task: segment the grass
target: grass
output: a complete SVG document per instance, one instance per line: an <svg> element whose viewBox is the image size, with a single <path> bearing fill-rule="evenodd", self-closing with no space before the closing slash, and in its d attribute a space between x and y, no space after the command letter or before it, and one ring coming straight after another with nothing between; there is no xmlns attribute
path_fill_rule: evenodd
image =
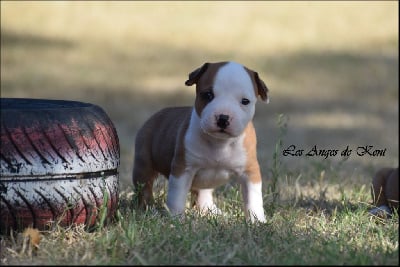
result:
<svg viewBox="0 0 400 267"><path fill-rule="evenodd" d="M7 239L2 239L2 264L70 264L89 265L150 264L168 264L191 265L195 264L262 265L267 264L298 265L321 264L376 265L398 265L398 214L388 220L382 221L367 215L366 193L363 188L358 188L349 195L344 193L340 199L332 200L302 196L297 196L296 202L292 194L289 201L275 204L274 212L266 224L249 224L244 220L240 208L240 197L236 194L237 190L227 189L219 192L218 202L227 202L221 206L227 217L200 217L189 211L184 221L160 215L159 210L153 209L143 212L138 212L132 209L132 194L126 191L122 192L120 207L114 223L90 233L78 226L70 229L58 228L49 232L44 232L39 247L35 252L23 251L18 239L14 243ZM163 200L160 196L157 200L160 206ZM266 203L267 211L272 204ZM324 194L315 190L314 192Z"/></svg>
<svg viewBox="0 0 400 267"><path fill-rule="evenodd" d="M109 114L117 129L121 147L120 183L120 207L114 222L107 224L100 220L96 230L89 232L78 226L65 229L60 227L44 232L38 249L30 248L20 232L1 237L0 264L132 264L299 264L398 265L398 215L389 220L381 221L366 215L371 202L370 185L373 174L382 166L398 166L398 3L393 1L341 2L178 2L15 2L1 1L1 97L26 97L76 100L98 104ZM264 206L269 219L265 225L249 225L243 219L239 190L234 183L219 188L216 193L218 206L226 213L226 217L200 217L188 211L186 221L178 221L159 214L165 199L166 184L162 178L157 182L157 208L144 213L133 210L131 177L135 134L146 118L162 107L176 105L192 105L195 90L183 86L188 74L205 61L235 60L258 72L270 90L271 104L258 103L254 120L258 136L258 156L263 176ZM306 152L312 148L344 150L348 145L353 151L349 157L283 156L282 151L292 144ZM357 147L367 145L387 150L384 157L356 156ZM276 121L280 113L285 117L283 126Z"/></svg>

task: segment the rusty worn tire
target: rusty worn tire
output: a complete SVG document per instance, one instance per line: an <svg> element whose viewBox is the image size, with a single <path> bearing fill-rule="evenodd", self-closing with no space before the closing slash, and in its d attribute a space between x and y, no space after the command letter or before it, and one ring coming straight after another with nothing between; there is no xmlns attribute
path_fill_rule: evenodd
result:
<svg viewBox="0 0 400 267"><path fill-rule="evenodd" d="M101 215L111 218L115 213L118 202L118 168L120 160L119 141L114 125L103 110L98 106L87 103L72 101L36 99L1 98L1 131L0 164L1 169L0 186L0 232L6 232L12 229L18 230L29 226L41 229L49 229L55 222L62 226L67 226L73 224L84 224L89 228L95 226Z"/></svg>

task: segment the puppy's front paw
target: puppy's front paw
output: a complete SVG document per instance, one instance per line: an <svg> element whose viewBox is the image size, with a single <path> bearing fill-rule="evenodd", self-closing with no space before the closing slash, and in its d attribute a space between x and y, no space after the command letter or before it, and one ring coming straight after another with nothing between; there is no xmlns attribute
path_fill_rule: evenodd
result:
<svg viewBox="0 0 400 267"><path fill-rule="evenodd" d="M265 223L266 221L265 215L263 210L257 212L249 210L248 212L248 216L246 217L250 218L251 223L257 223L255 222Z"/></svg>
<svg viewBox="0 0 400 267"><path fill-rule="evenodd" d="M224 213L214 204L212 204L212 205L200 208L198 208L200 213L202 216L207 215L224 215Z"/></svg>

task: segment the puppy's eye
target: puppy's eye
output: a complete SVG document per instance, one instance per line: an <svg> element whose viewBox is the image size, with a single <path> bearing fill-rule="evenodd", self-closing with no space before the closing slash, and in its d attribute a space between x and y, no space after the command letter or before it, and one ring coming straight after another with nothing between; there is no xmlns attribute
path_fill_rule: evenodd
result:
<svg viewBox="0 0 400 267"><path fill-rule="evenodd" d="M241 103L241 104L246 105L248 105L250 102L250 100L246 98L242 98Z"/></svg>
<svg viewBox="0 0 400 267"><path fill-rule="evenodd" d="M213 92L211 91L208 91L200 93L201 98L206 101L209 102L213 100L214 96Z"/></svg>

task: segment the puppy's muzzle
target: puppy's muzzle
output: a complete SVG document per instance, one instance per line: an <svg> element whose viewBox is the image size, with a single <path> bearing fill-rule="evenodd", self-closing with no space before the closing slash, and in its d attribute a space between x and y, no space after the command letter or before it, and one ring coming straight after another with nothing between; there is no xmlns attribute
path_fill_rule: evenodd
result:
<svg viewBox="0 0 400 267"><path fill-rule="evenodd" d="M217 126L222 130L226 129L229 125L230 124L229 121L229 115L221 114L217 116L216 115Z"/></svg>

